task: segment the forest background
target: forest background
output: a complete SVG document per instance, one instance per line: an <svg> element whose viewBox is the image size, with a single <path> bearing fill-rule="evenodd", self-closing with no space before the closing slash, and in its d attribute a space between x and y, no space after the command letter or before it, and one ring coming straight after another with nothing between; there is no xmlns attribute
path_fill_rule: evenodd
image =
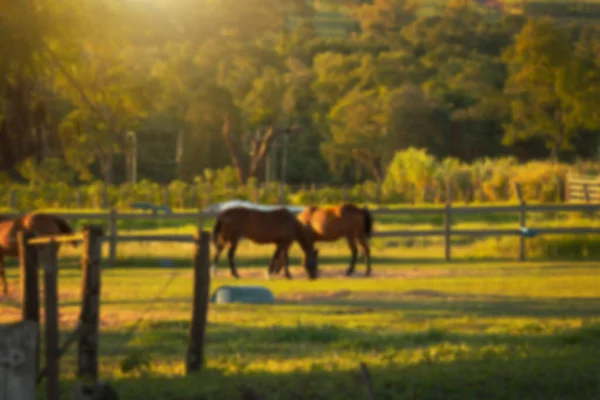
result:
<svg viewBox="0 0 600 400"><path fill-rule="evenodd" d="M516 13L464 0L435 4L409 0L376 0L372 2L307 2L303 0L155 0L64 0L11 0L0 5L0 186L33 188L54 187L55 195L68 185L119 185L144 179L147 186L201 184L230 187L280 179L291 185L311 184L379 187L391 201L443 201L443 190L430 190L454 183L457 195L473 200L502 200L513 196L511 183L531 184L528 197L542 201L561 200L566 175L573 170L596 174L600 123L600 30L588 19L600 13L589 1L583 11L571 2L560 18L544 17L538 8Z"/></svg>

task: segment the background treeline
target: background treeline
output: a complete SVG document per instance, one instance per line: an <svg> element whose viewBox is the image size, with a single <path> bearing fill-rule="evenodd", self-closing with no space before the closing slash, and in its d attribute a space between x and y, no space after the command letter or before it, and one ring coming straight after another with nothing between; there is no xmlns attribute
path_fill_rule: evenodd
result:
<svg viewBox="0 0 600 400"><path fill-rule="evenodd" d="M380 188L381 198L402 201L440 200L445 195L435 182L452 177L460 197L497 201L511 196L510 190L498 189L511 179L540 183L536 196L541 201L556 199L565 164L520 164L537 159L568 163L597 156L600 121L600 31L595 25L497 13L470 1L450 1L434 13L421 13L419 2L407 0L377 0L369 2L335 2L338 11L355 20L345 36L327 37L317 16L324 11L303 0L186 0L149 2L112 0L8 0L0 8L0 181L27 181L30 189L18 191L23 203L41 201L43 187L90 183L83 191L93 190L95 180L114 186L130 180L134 152L137 156L137 178L180 187L221 174L229 188L284 178L288 184L312 183Z"/></svg>
<svg viewBox="0 0 600 400"><path fill-rule="evenodd" d="M520 184L524 199L531 203L546 203L561 202L565 200L567 175L571 173L579 175L600 173L600 165L590 162L571 164L534 161L520 164L515 157L479 160L471 164L463 163L455 158L448 158L438 161L424 150L410 148L396 154L387 171L385 180L380 184L370 180L355 185L285 185L275 181L261 183L255 178L251 178L243 185L239 185L234 167L227 167L216 171L206 170L203 176L196 177L193 182L174 180L164 185L145 179L134 184L107 185L99 180L85 185L73 186L53 179L37 180L35 185L8 183L0 186L0 207L24 210L40 208L65 208L94 209L114 207L127 208L137 202L167 205L177 209L207 207L211 204L234 199L239 199L272 204L319 204L346 201L387 204L394 203L436 203L445 202L450 188L452 202L466 203L504 202L518 199L515 183Z"/></svg>

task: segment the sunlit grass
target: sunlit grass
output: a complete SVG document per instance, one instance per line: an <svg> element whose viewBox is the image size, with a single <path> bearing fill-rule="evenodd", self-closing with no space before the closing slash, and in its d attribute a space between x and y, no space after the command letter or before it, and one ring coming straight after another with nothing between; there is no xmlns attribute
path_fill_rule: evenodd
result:
<svg viewBox="0 0 600 400"><path fill-rule="evenodd" d="M431 399L467 398L504 399L588 399L600 396L599 374L600 360L600 269L597 262L546 261L516 262L519 238L454 238L451 263L443 262L443 238L372 239L374 277L365 279L363 260L358 261L356 278L342 277L350 257L345 241L320 246L321 279L309 282L299 264L300 253L296 245L292 248L293 281L277 278L269 282L262 277L274 246L258 246L243 240L237 254L242 281L231 280L224 260L211 288L226 284L264 285L272 290L278 301L272 305L210 305L206 350L206 370L197 376L184 378L192 295L191 244L121 243L118 247L117 267L103 269L101 321L101 378L112 380L122 399L239 399L245 388L252 388L267 399L365 399L365 395L357 364L364 360L371 368L378 399L426 398ZM79 312L81 279L75 249L62 247L60 286L60 324L64 336L74 327ZM196 231L195 221L162 224L136 221L120 228L122 234L137 233L192 234ZM443 221L439 218L406 216L377 220L376 230L439 229ZM530 218L531 226L597 226L597 222L586 217L555 214ZM470 216L456 223L459 228L518 227L516 216L492 216L480 221ZM543 240L555 247L593 245L598 238L567 236L528 239L528 252ZM61 363L62 388L67 396L74 379L76 357L72 349ZM0 302L0 322L16 321L21 317L16 300ZM16 296L17 272L12 266L8 271L10 283ZM146 311L139 328L130 336L128 331ZM155 298L171 279L160 299Z"/></svg>

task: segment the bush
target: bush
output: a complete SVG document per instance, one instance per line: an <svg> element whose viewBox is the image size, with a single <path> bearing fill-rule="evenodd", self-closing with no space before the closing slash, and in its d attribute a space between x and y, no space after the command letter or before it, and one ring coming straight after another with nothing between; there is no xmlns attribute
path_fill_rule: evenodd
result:
<svg viewBox="0 0 600 400"><path fill-rule="evenodd" d="M478 160L471 164L465 164L454 158L437 160L424 149L409 148L396 154L387 169L386 177L380 185L373 181L367 181L353 186L292 189L288 184L283 186L286 204L325 204L346 201L356 203L439 203L447 201L449 186L453 202L503 202L517 199L514 183L520 183L526 201L547 203L563 201L567 174L571 172L579 174L591 174L600 173L600 164L591 162L578 162L572 165L535 161L520 165L514 157ZM265 204L280 204L280 183L259 184L256 178L250 178L246 185L239 185L233 167L227 167L220 170L207 170L191 183L177 180L165 185L143 179L135 185L127 184L106 186L99 180L86 185L70 186L66 183L42 179L33 180L29 185L11 183L4 177L0 176L0 206L24 210L44 208L78 208L95 209L111 206L126 208L135 202L145 202L155 204L165 204L175 209L194 208L232 199L256 201Z"/></svg>

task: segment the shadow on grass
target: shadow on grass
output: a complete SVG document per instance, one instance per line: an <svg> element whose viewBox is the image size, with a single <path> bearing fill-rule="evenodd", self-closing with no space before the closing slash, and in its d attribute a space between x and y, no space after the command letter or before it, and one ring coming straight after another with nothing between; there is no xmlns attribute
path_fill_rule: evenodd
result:
<svg viewBox="0 0 600 400"><path fill-rule="evenodd" d="M268 329L242 328L211 323L206 340L208 359L228 360L228 370L209 369L191 376L166 378L152 375L140 378L121 377L113 382L122 400L151 399L199 400L204 399L249 399L247 392L251 389L260 399L314 399L333 400L366 398L363 381L358 371L359 351L367 358L377 354L380 365L370 367L377 400L406 398L429 399L590 399L600 396L599 372L600 362L600 326L590 326L553 336L525 335L513 336L459 335L441 331L428 331L411 334L379 335L332 327L280 327ZM150 335L141 339L142 347L156 359L171 357L185 358L187 324L183 321L175 323L161 323L149 327ZM357 352L355 364L348 366L352 370L342 370L338 367L316 363L307 371L273 372L256 371L252 363L261 357L284 362L289 359L336 353L341 351ZM513 347L500 352L482 350L474 353L456 351L450 358L447 350L428 351L422 347L443 342L466 343L475 346L506 344ZM393 359L385 360L386 355L393 358L395 349L418 348L423 350L421 358L410 363L396 363ZM66 380L65 393L72 382ZM178 344L174 347L165 346L166 343ZM235 354L242 354L242 360Z"/></svg>
<svg viewBox="0 0 600 400"><path fill-rule="evenodd" d="M417 319L430 318L431 312L453 312L457 317L466 315L485 318L498 317L600 317L600 297L590 298L528 298L493 295L478 295L442 292L426 290L414 290L405 292L397 293L390 299L356 299L339 297L335 298L327 298L299 301L286 301L282 304L304 306L308 304L318 304L343 308L348 308L350 313L352 308L390 309L406 313L412 313ZM405 317L410 318L410 314Z"/></svg>
<svg viewBox="0 0 600 400"><path fill-rule="evenodd" d="M385 311L398 312L402 320L413 319L419 320L448 317L461 317L468 316L478 318L519 317L549 318L554 317L577 318L600 317L600 297L586 298L530 298L493 295L479 295L443 292L428 290L413 290L409 291L387 294L347 291L320 296L310 293L301 293L307 297L299 300L286 299L284 295L271 305L236 304L230 305L211 305L211 307L220 307L224 310L233 305L233 311L240 312L247 308L254 311L258 306L281 315L282 321L288 317L284 314L295 313L331 315L349 315L374 312L380 313ZM105 305L142 305L154 300L150 298L137 298L135 299L107 299L101 302ZM191 303L191 297L180 297L161 300L160 303ZM78 305L78 300L61 301L61 306ZM368 296L362 299L351 298L356 295ZM297 306L299 311L293 311Z"/></svg>

